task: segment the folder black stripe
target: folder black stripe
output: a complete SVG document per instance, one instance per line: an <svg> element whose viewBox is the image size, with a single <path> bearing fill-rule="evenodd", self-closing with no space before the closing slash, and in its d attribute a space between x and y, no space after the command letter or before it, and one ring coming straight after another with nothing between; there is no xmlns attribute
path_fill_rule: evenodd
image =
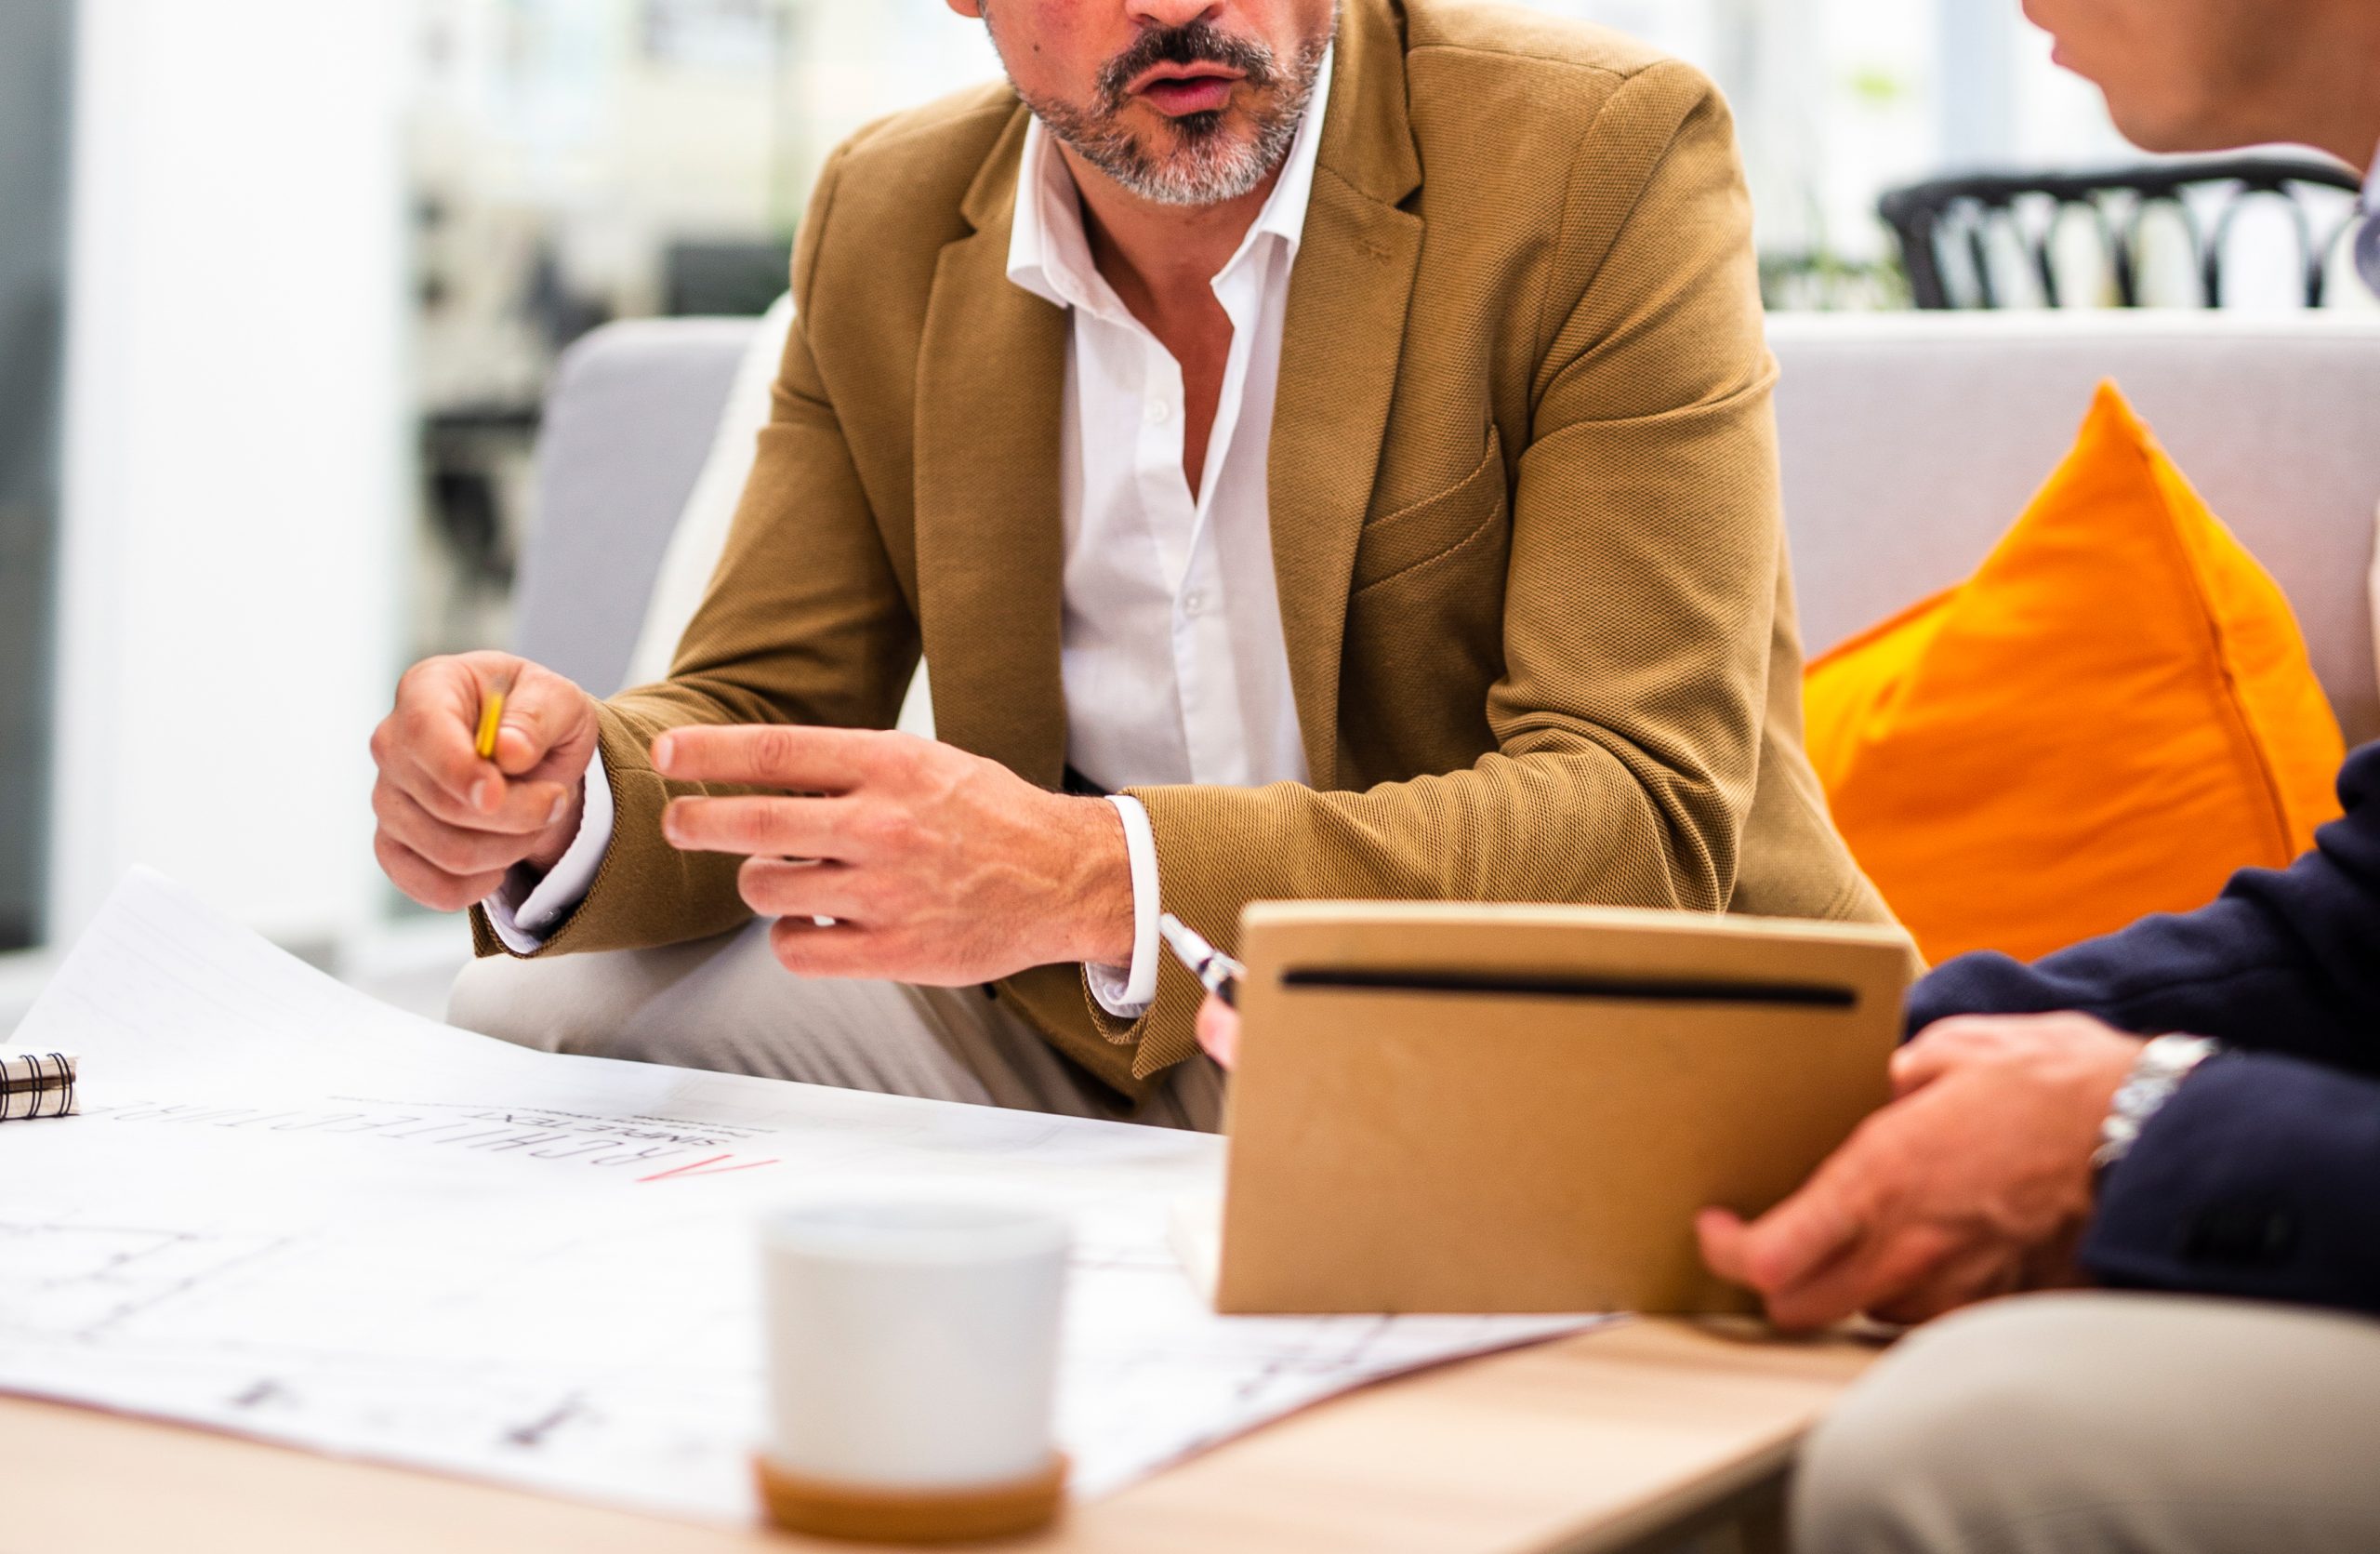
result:
<svg viewBox="0 0 2380 1554"><path fill-rule="evenodd" d="M1283 971L1280 979L1284 987L1339 990L1522 996L1637 1003L1777 1005L1848 1009L1858 1006L1857 990L1834 984L1774 981L1743 981L1705 977L1644 977L1561 973L1541 974L1351 967L1296 966Z"/></svg>

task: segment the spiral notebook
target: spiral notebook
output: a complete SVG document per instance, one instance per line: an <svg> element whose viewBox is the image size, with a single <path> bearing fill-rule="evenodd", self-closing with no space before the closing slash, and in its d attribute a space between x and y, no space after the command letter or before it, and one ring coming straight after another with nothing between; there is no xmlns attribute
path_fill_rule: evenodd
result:
<svg viewBox="0 0 2380 1554"><path fill-rule="evenodd" d="M80 1111L77 1089L78 1059L73 1053L19 1053L0 1058L0 1122L62 1117Z"/></svg>

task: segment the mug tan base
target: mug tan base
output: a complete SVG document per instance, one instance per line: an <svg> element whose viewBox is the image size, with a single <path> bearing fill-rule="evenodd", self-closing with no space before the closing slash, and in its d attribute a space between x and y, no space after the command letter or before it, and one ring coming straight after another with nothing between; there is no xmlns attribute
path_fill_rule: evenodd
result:
<svg viewBox="0 0 2380 1554"><path fill-rule="evenodd" d="M1054 1520L1063 1505L1070 1461L1062 1454L1054 1454L1046 1470L1025 1479L955 1491L909 1491L812 1479L790 1472L770 1461L763 1452L753 1459L760 1496L772 1522L785 1530L820 1537L878 1543L951 1543L1008 1536L1038 1529Z"/></svg>

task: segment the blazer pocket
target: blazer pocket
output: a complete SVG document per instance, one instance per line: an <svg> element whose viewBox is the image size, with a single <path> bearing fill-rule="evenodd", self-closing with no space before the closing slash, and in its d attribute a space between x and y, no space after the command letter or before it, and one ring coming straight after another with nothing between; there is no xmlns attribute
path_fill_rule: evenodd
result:
<svg viewBox="0 0 2380 1554"><path fill-rule="evenodd" d="M1462 545L1506 511L1508 493L1499 432L1490 425L1484 457L1476 469L1451 487L1368 523L1361 533L1351 590L1358 591L1416 567Z"/></svg>

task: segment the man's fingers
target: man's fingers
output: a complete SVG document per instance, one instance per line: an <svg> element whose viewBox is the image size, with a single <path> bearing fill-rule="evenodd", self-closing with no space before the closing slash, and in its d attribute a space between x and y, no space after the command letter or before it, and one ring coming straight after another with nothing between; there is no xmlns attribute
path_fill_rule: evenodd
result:
<svg viewBox="0 0 2380 1554"><path fill-rule="evenodd" d="M536 664L520 663L504 702L493 760L504 773L516 777L534 772L558 750L588 741L593 734L594 711L588 697L575 684Z"/></svg>
<svg viewBox="0 0 2380 1554"><path fill-rule="evenodd" d="M849 858L854 855L851 825L854 807L849 800L745 796L719 798L689 798L673 801L664 812L663 827L665 838L680 849L786 858Z"/></svg>
<svg viewBox="0 0 2380 1554"><path fill-rule="evenodd" d="M439 911L460 910L492 895L504 880L503 871L473 876L456 876L441 870L382 830L375 838L375 857L398 888L416 902Z"/></svg>
<svg viewBox="0 0 2380 1554"><path fill-rule="evenodd" d="M1746 1229L1740 1243L1739 1279L1765 1295L1801 1284L1852 1249L1868 1231L1872 1216L1872 1196L1862 1182L1858 1163L1844 1163L1844 1156L1857 1146L1857 1138L1827 1162L1803 1189Z"/></svg>
<svg viewBox="0 0 2380 1554"><path fill-rule="evenodd" d="M401 687L398 706L375 731L371 753L383 773L394 775L435 814L458 824L470 813L494 806L475 804L494 791L480 785L492 781L501 784L503 774L492 764L478 757L472 746L472 731L463 725L443 688L433 696L416 689L424 669L417 667Z"/></svg>
<svg viewBox="0 0 2380 1554"><path fill-rule="evenodd" d="M2023 1283L2021 1264L2003 1244L1994 1242L1971 1247L1944 1257L1934 1268L1901 1291L1884 1293L1869 1303L1868 1312L1882 1321L1907 1325L1926 1322L1965 1306L2016 1292Z"/></svg>
<svg viewBox="0 0 2380 1554"><path fill-rule="evenodd" d="M483 779L488 787L468 795L470 817L465 823L470 828L517 837L531 837L558 823L568 811L574 790L560 782L494 778Z"/></svg>
<svg viewBox="0 0 2380 1554"><path fill-rule="evenodd" d="M429 784L463 804L485 777L526 776L561 744L591 740L594 715L591 702L574 684L544 669L506 654L477 653L426 660L413 667L400 682L394 709L374 737L374 755L385 770L408 761ZM477 750L481 723L501 686L504 699L494 757L483 758Z"/></svg>
<svg viewBox="0 0 2380 1554"><path fill-rule="evenodd" d="M1737 1284L1749 1285L1744 1249L1748 1228L1744 1221L1731 1211L1714 1208L1702 1211L1696 1218L1695 1229L1705 1264L1716 1276Z"/></svg>
<svg viewBox="0 0 2380 1554"><path fill-rule="evenodd" d="M756 857L747 859L738 870L739 894L758 915L807 920L824 917L861 924L868 923L872 903L864 898L855 870L839 864Z"/></svg>
<svg viewBox="0 0 2380 1554"><path fill-rule="evenodd" d="M1896 1100L1904 1098L1936 1081L1954 1068L1970 1047L1950 1023L1941 1021L1895 1051L1890 1061L1890 1078Z"/></svg>
<svg viewBox="0 0 2380 1554"><path fill-rule="evenodd" d="M812 793L846 793L861 785L883 761L889 743L904 737L882 731L782 725L696 726L675 729L656 738L652 750L654 768L671 780L768 788Z"/></svg>
<svg viewBox="0 0 2380 1554"><path fill-rule="evenodd" d="M1885 1230L1864 1242L1851 1255L1819 1271L1814 1278L1765 1295L1770 1322L1785 1331L1808 1331L1879 1308L1888 1308L1928 1282L1955 1249L1949 1234L1933 1226L1919 1225Z"/></svg>
<svg viewBox="0 0 2380 1554"><path fill-rule="evenodd" d="M1956 1016L1934 1023L1894 1053L1889 1069L1897 1099L1908 1096L2003 1044L2003 1027L1995 1017Z"/></svg>
<svg viewBox="0 0 2380 1554"><path fill-rule="evenodd" d="M1236 1068L1240 1034L1240 1018L1236 1010L1218 998L1210 996L1203 1003L1197 1016L1196 1030L1200 1046L1220 1066L1228 1071Z"/></svg>
<svg viewBox="0 0 2380 1554"><path fill-rule="evenodd" d="M510 780L492 764L472 758L463 769L459 785L404 751L383 771L433 816L444 823L459 828L517 837L532 836L555 824L568 809L574 789L560 782Z"/></svg>
<svg viewBox="0 0 2380 1554"><path fill-rule="evenodd" d="M500 874L522 858L524 843L522 837L447 825L434 817L408 793L384 778L375 785L372 806L381 830L437 869L451 875Z"/></svg>
<svg viewBox="0 0 2380 1554"><path fill-rule="evenodd" d="M821 979L857 979L881 976L874 934L853 923L818 924L806 918L783 918L771 926L771 948L783 967L800 976Z"/></svg>

